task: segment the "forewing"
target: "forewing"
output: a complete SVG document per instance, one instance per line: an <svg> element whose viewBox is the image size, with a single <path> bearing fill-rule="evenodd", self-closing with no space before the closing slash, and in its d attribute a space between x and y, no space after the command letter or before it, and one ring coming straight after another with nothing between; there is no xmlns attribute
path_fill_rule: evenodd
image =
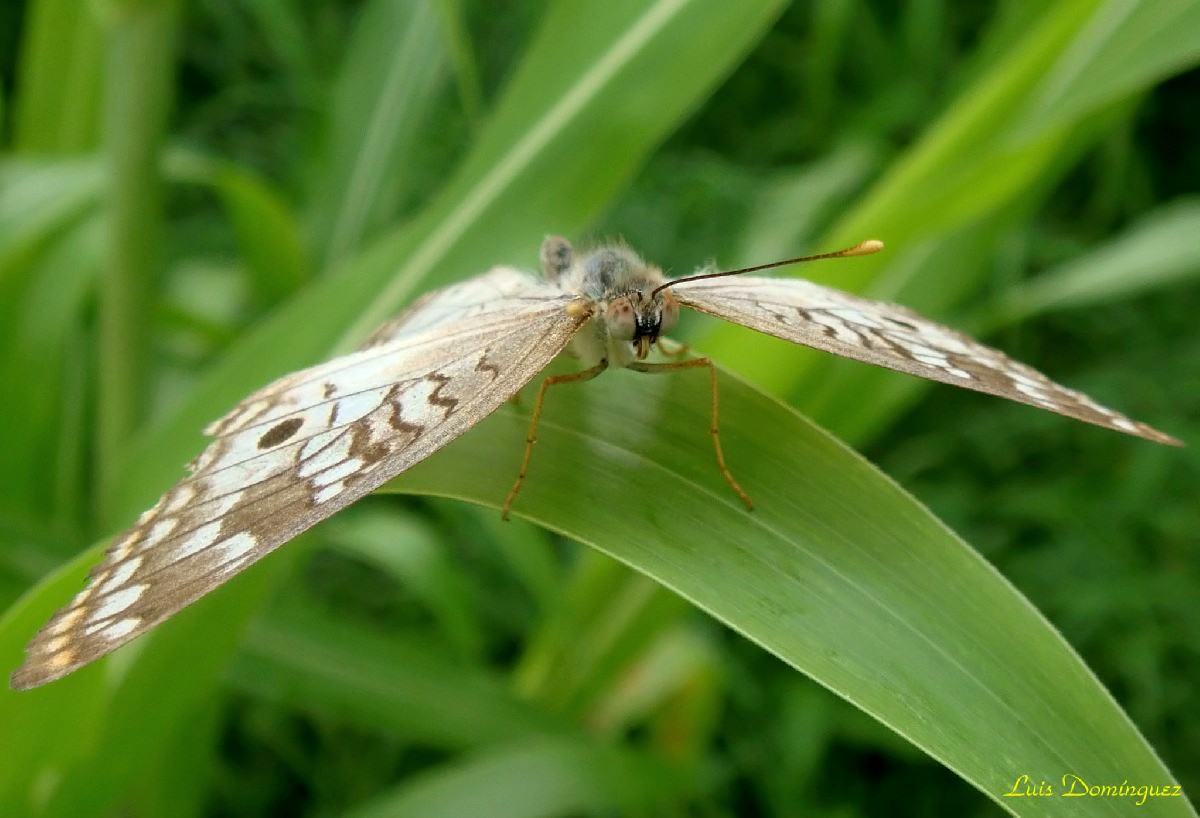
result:
<svg viewBox="0 0 1200 818"><path fill-rule="evenodd" d="M905 307L865 299L803 280L738 276L680 283L671 288L679 302L694 309L788 340L846 357L917 376L1011 399L1073 418L1162 443L1180 445L1176 439L1099 404L1086 395L1053 382L1038 371L956 331L922 317Z"/></svg>
<svg viewBox="0 0 1200 818"><path fill-rule="evenodd" d="M210 591L275 548L426 457L486 417L542 370L565 346L588 316L586 311L570 307L571 299L554 291L501 308L451 316L420 329L410 326L387 341L287 376L251 396L207 430L215 439L192 465L192 474L174 486L130 529L113 542L85 588L33 638L25 662L12 677L13 688L23 689L46 683L112 651Z"/></svg>
<svg viewBox="0 0 1200 818"><path fill-rule="evenodd" d="M401 313L377 328L363 345L363 349L385 343L404 335L453 322L468 320L481 320L483 316L495 313L506 314L531 308L535 309L547 300L556 298L562 293L558 287L514 268L501 266L481 275L427 294L416 300Z"/></svg>

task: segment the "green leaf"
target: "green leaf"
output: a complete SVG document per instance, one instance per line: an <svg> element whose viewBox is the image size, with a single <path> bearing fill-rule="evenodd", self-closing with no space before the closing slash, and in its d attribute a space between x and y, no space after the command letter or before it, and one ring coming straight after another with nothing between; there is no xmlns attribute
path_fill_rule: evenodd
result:
<svg viewBox="0 0 1200 818"><path fill-rule="evenodd" d="M446 57L441 28L432 0L373 0L363 8L348 46L348 57L335 88L328 114L329 146L323 153L329 161L310 199L314 206L311 220L316 236L314 241L324 269L353 256L365 238L395 216L386 201L398 188L411 192L415 152L420 137L432 138L428 122L433 100L446 75Z"/></svg>
<svg viewBox="0 0 1200 818"><path fill-rule="evenodd" d="M0 350L6 376L23 388L6 390L0 397L0 415L20 433L0 436L0 452L6 467L0 478L0 498L18 514L58 511L60 523L73 522L70 510L79 505L73 471L84 420L80 417L80 357L90 348L80 329L80 320L87 310L100 267L102 231L97 216L62 231L43 255L30 265L28 282L20 300L20 310L10 320Z"/></svg>
<svg viewBox="0 0 1200 818"><path fill-rule="evenodd" d="M7 684L0 687L0 746L4 751L5 764L0 765L0 810L11 815L38 814L51 794L43 782L55 780L63 769L94 755L104 721L106 664L96 664L68 677L62 685L50 686L26 695L12 691ZM82 586L87 570L99 555L99 549L90 549L42 580L0 618L0 665L10 671L21 663L25 643L59 606Z"/></svg>
<svg viewBox="0 0 1200 818"><path fill-rule="evenodd" d="M288 605L264 615L248 632L245 648L232 666L231 679L236 686L259 697L335 717L365 729L386 731L409 740L444 748L474 748L493 743L570 733L570 725L507 692L501 679L477 667L450 658L433 642L404 632L378 634Z"/></svg>
<svg viewBox="0 0 1200 818"><path fill-rule="evenodd" d="M1192 0L1170 0L1154 3L1131 3L1109 0L1099 4L1076 40L1045 74L1037 98L1015 130L1022 132L1057 127L1129 94L1134 94L1200 62L1200 5Z"/></svg>
<svg viewBox="0 0 1200 818"><path fill-rule="evenodd" d="M36 806L36 814L66 818L111 814L111 804L135 791L167 742L177 740L179 726L195 719L207 705L220 675L240 641L242 628L303 548L294 542L288 554L256 567L179 614L128 649L71 675L65 682L23 692L0 688L0 743L8 760L0 777L0 804ZM19 666L23 646L58 607L83 585L85 572L100 559L101 544L83 552L35 586L0 619L0 664L9 669Z"/></svg>
<svg viewBox="0 0 1200 818"><path fill-rule="evenodd" d="M994 310L992 321L1009 322L1023 320L1050 310L1088 307L1114 300L1134 298L1147 291L1182 282L1200 275L1200 244L1195 239L1200 233L1200 200L1188 198L1166 204L1150 212L1119 236L1055 269L1047 271L1007 293Z"/></svg>
<svg viewBox="0 0 1200 818"><path fill-rule="evenodd" d="M24 282L30 275L28 264L39 249L61 231L95 209L102 189L103 177L99 163L88 158L50 161L7 160L0 164L0 289L9 300L14 297L12 291L17 282ZM15 306L9 301L5 309L11 309Z"/></svg>
<svg viewBox="0 0 1200 818"><path fill-rule="evenodd" d="M523 818L531 816L614 814L663 814L663 808L698 787L691 777L651 756L595 742L561 739L522 743L496 748L426 774L347 813L347 818L474 818L485 814L491 818Z"/></svg>
<svg viewBox="0 0 1200 818"><path fill-rule="evenodd" d="M1020 815L1126 815L1126 803L1115 799L1057 800L1002 798L1020 775L1055 781L1068 772L1093 782L1168 781L1171 775L1085 665L1049 623L998 573L919 504L850 450L786 407L728 376L721 377L722 438L729 465L757 505L748 513L720 477L706 433L708 399L703 376L646 377L619 370L583 387L552 389L529 475L512 512L597 548L655 579L896 731L1005 807ZM498 507L514 476L524 436L525 412L506 407L461 439L390 484L394 490L449 496ZM1161 800L1156 806L1165 815L1192 815L1185 800Z"/></svg>
<svg viewBox="0 0 1200 818"><path fill-rule="evenodd" d="M280 193L257 174L237 164L184 150L166 152L164 172L171 181L205 185L220 199L237 241L247 273L247 280L259 305L266 306L276 303L299 290L311 274L308 250L299 225Z"/></svg>
<svg viewBox="0 0 1200 818"><path fill-rule="evenodd" d="M432 613L445 640L462 656L478 658L483 655L484 636L481 626L484 620L475 609L476 603L466 588L462 572L444 546L445 532L425 518L400 514L394 510L364 509L352 515L341 515L331 524L328 539L330 550L363 562L401 584Z"/></svg>
<svg viewBox="0 0 1200 818"><path fill-rule="evenodd" d="M18 151L30 154L71 153L95 148L99 135L104 55L102 26L93 6L73 0L35 0L26 5L27 20L18 75L21 81L15 97L12 115L13 119L14 146Z"/></svg>

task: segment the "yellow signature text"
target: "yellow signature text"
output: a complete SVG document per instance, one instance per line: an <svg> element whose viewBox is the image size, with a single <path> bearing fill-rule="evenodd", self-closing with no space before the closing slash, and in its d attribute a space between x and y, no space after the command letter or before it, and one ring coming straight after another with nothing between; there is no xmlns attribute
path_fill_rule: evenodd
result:
<svg viewBox="0 0 1200 818"><path fill-rule="evenodd" d="M1079 775L1068 773L1062 776L1057 786L1044 779L1035 780L1028 774L1019 775L1008 792L1003 793L1003 797L1081 797L1104 798L1127 798L1132 800L1136 806L1143 806L1149 798L1169 797L1182 797L1182 787L1176 784L1131 784L1127 779L1118 784L1089 782Z"/></svg>

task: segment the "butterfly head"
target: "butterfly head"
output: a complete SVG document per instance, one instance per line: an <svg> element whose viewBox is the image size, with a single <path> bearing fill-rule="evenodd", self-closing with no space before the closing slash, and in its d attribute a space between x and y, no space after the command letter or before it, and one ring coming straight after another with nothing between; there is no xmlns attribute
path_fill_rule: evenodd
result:
<svg viewBox="0 0 1200 818"><path fill-rule="evenodd" d="M671 330L678 322L679 308L674 296L667 290L651 294L652 287L648 285L643 288L629 290L609 300L604 313L604 319L610 337L616 341L629 342L637 359L645 359L660 335Z"/></svg>
<svg viewBox="0 0 1200 818"><path fill-rule="evenodd" d="M606 244L586 252L577 252L565 238L550 235L543 244L541 252L542 268L547 279L558 284L567 292L580 296L594 318L598 333L578 340L575 347L584 358L603 359L621 367L629 361L645 359L661 335L672 330L678 321L679 307L673 294L662 286L667 283L661 269L644 261L638 254L622 243Z"/></svg>
<svg viewBox="0 0 1200 818"><path fill-rule="evenodd" d="M679 310L677 302L669 290L655 290L666 281L660 269L643 261L636 253L622 245L600 247L587 254L581 261L583 290L594 300L611 342L630 345L626 347L637 360L645 359L660 335L671 330L677 323Z"/></svg>

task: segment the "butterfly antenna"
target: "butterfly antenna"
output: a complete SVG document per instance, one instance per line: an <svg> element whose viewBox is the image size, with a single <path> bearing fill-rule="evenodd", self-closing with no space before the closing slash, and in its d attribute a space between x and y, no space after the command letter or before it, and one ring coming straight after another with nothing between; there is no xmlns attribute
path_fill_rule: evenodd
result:
<svg viewBox="0 0 1200 818"><path fill-rule="evenodd" d="M789 265L828 259L859 256L873 254L885 248L881 240L869 239L850 247L835 251L791 258L753 266L726 271L688 276L670 281L658 287L652 292L651 296L669 287L682 283L755 272Z"/></svg>

